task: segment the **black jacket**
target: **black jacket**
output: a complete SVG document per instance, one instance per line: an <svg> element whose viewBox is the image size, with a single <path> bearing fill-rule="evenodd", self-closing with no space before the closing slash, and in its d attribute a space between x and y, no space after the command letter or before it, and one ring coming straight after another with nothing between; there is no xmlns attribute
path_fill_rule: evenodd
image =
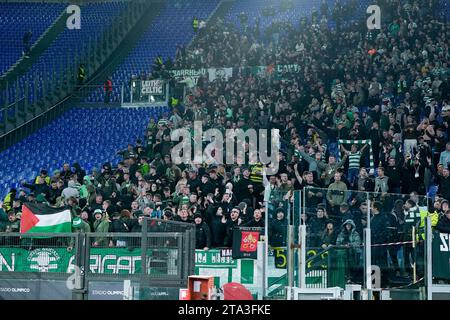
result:
<svg viewBox="0 0 450 320"><path fill-rule="evenodd" d="M109 232L120 232L122 233L127 232L131 232L132 226L133 228L133 223L132 219L127 219L119 218L121 219L112 220L109 227Z"/></svg>
<svg viewBox="0 0 450 320"><path fill-rule="evenodd" d="M215 193L215 189L213 184L209 181L205 183L201 183L200 186L199 185L202 194L201 195L206 197L207 194L210 193L214 194Z"/></svg>
<svg viewBox="0 0 450 320"><path fill-rule="evenodd" d="M241 178L237 183L233 183L234 193L235 196L238 202L240 202L244 199L252 197L251 196L251 195L248 188L248 185L254 185L254 183L249 179Z"/></svg>
<svg viewBox="0 0 450 320"><path fill-rule="evenodd" d="M203 222L199 224L196 224L196 249L202 249L206 247L210 248L211 246L211 235L209 226L205 223Z"/></svg>
<svg viewBox="0 0 450 320"><path fill-rule="evenodd" d="M47 199L50 204L56 204L56 201L59 196L61 196L62 192L62 190L57 188L58 189L49 188L48 195Z"/></svg>
<svg viewBox="0 0 450 320"><path fill-rule="evenodd" d="M189 179L187 184L189 185L190 192L192 193L197 192L197 187L200 187L201 183L201 181L197 178L195 179Z"/></svg>
<svg viewBox="0 0 450 320"><path fill-rule="evenodd" d="M134 222L135 219L130 219L118 218L120 219L112 220L112 221L109 226L109 232L118 233L126 233L131 232ZM114 242L117 240L125 241L129 243L133 242L131 238L127 237L113 237Z"/></svg>
<svg viewBox="0 0 450 320"><path fill-rule="evenodd" d="M224 244L225 237L226 231L226 225L221 222L222 216L217 216L214 211L214 213L215 214L211 215L209 224L210 228L211 238L211 243L212 247L222 247Z"/></svg>
<svg viewBox="0 0 450 320"><path fill-rule="evenodd" d="M446 178L442 176L439 176L439 193L446 199L450 199L450 177Z"/></svg>
<svg viewBox="0 0 450 320"><path fill-rule="evenodd" d="M262 218L258 221L256 221L253 217L252 219L248 221L248 222L244 224L244 226L249 227L257 227L264 228L265 224L264 223L264 219Z"/></svg>
<svg viewBox="0 0 450 320"><path fill-rule="evenodd" d="M399 224L399 220L395 213L392 212L387 214L388 226L388 232L389 242L396 242L400 241L400 237L399 230L400 226Z"/></svg>
<svg viewBox="0 0 450 320"><path fill-rule="evenodd" d="M40 194L45 194L43 195L47 198L49 194L50 189L48 185L46 183L40 184L34 184L22 183L23 187L28 188L33 191L36 197Z"/></svg>
<svg viewBox="0 0 450 320"><path fill-rule="evenodd" d="M174 216L173 220L177 222L192 223L194 222L192 218L193 217L188 216L187 219L188 220L182 220L180 216L179 215L175 215L177 216Z"/></svg>
<svg viewBox="0 0 450 320"><path fill-rule="evenodd" d="M240 225L238 224L239 218L234 221L233 222L231 218L228 218L225 224L225 233L224 246L227 247L232 247L233 239L234 227L236 227Z"/></svg>
<svg viewBox="0 0 450 320"><path fill-rule="evenodd" d="M401 183L401 168L400 168L396 166L387 166L385 171L385 175L390 178L389 179L388 181L389 189L391 190L394 188L400 187Z"/></svg>
<svg viewBox="0 0 450 320"><path fill-rule="evenodd" d="M277 247L281 247L286 245L287 227L287 223L286 219L278 220L279 219L274 219L270 222L269 229L269 244L272 246Z"/></svg>
<svg viewBox="0 0 450 320"><path fill-rule="evenodd" d="M388 239L388 220L386 216L386 215L379 213L381 214L374 215L371 220L371 242L372 244L376 244L387 243Z"/></svg>
<svg viewBox="0 0 450 320"><path fill-rule="evenodd" d="M439 220L437 225L436 228L439 232L446 233L450 233L450 218L449 220L446 216L442 216Z"/></svg>
<svg viewBox="0 0 450 320"><path fill-rule="evenodd" d="M310 226L310 237L309 239L311 243L310 246L313 247L317 247L321 245L321 237L322 233L326 226L327 219L326 218L322 218L312 217L309 224Z"/></svg>

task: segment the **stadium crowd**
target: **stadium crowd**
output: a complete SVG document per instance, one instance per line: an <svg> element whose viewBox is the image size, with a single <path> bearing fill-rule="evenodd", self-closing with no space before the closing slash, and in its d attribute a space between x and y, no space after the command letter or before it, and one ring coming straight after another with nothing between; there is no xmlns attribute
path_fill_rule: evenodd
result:
<svg viewBox="0 0 450 320"><path fill-rule="evenodd" d="M391 0L377 1L384 13L382 30L367 30L366 19L350 20L354 13L354 0L345 4L338 0L332 9L323 5L308 18L301 19L298 26L276 20L267 30L260 30L260 23L244 24L243 30L221 20L208 26L198 37L191 48L180 48L172 65L174 69L218 66L239 68L230 79L217 79L211 82L202 76L183 102L174 103L171 114L164 114L158 122L150 121L146 130L146 138L118 153L124 158L115 169L108 163L88 174L77 164L64 164L61 170L50 173L43 169L33 182L23 182L23 190L12 190L3 201L4 210L0 210L0 231L18 232L22 204L28 202L47 202L53 206L69 205L76 220L75 230L85 232L139 232L144 216L196 224L197 248L231 247L234 226L265 227L264 216L269 215L269 245L285 246L289 216L285 203L293 200L294 190L304 190L306 199L302 220L308 226L308 243L313 247L326 249L332 245L352 246L356 249L361 245L367 212L366 193L371 192L371 234L373 244L412 241L411 228L418 228L417 240L423 240L424 218L431 215L433 227L442 232L450 232L450 179L449 175L450 151L449 133L450 115L449 92L449 24L435 17L436 1L407 1ZM175 165L171 158L171 132L177 128L193 128L193 121L203 121L203 129L280 129L279 174L265 176L262 163L241 165ZM389 262L397 275L410 269L411 243L374 249L373 260L383 267ZM100 238L94 246L124 246L123 241ZM267 66L264 72L256 74L246 71L245 66ZM286 70L277 75L276 65L299 65L298 69ZM405 269L397 259L399 251L404 256ZM328 21L336 22L336 28L329 29Z"/></svg>

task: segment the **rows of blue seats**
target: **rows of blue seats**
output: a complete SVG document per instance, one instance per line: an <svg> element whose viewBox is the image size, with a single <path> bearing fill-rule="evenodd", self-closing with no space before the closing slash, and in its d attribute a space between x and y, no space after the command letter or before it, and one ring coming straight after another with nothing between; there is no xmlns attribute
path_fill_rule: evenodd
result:
<svg viewBox="0 0 450 320"><path fill-rule="evenodd" d="M76 161L89 172L94 168L100 168L103 163L110 162L115 166L121 159L116 151L125 149L128 143L135 143L136 139L143 139L146 126L151 118L158 119L162 113L168 111L167 107L117 108L86 108L80 107L71 109L59 118L25 139L0 153L0 200L4 197L11 187L20 188L21 179L31 180L45 167L51 174L54 170L62 168L63 163L67 162L71 164Z"/></svg>
<svg viewBox="0 0 450 320"><path fill-rule="evenodd" d="M298 27L301 16L310 18L313 11L317 11L320 16L320 9L322 0L292 1L293 7L288 10L282 8L283 0L242 0L236 2L225 16L225 20L232 23L238 27L238 29L243 30L244 28L239 17L241 13L245 13L248 18L248 25L253 28L255 25L255 18L259 18L260 24L260 37L264 39L264 31L275 21L290 22L294 27ZM361 17L366 11L367 7L371 2L368 0L360 0L358 3L358 10L357 14L354 18ZM266 8L273 8L275 12L274 16L265 16L263 13ZM327 0L328 7L330 13L334 6L335 0ZM329 18L329 27L333 28L336 24ZM347 1L341 1L341 3L345 3Z"/></svg>
<svg viewBox="0 0 450 320"><path fill-rule="evenodd" d="M131 75L149 74L155 58L160 54L164 59L169 58L174 59L176 52L177 45L185 45L193 38L194 34L192 26L192 21L195 16L201 19L206 20L217 6L219 2L218 0L169 0L165 2L164 7L152 24L149 27L130 53L112 75L112 79L114 86L113 101L119 102L121 98L121 85L125 84L128 88ZM95 102L103 100L103 92L100 87L86 99L86 102ZM125 100L129 100L129 90L125 90Z"/></svg>
<svg viewBox="0 0 450 320"><path fill-rule="evenodd" d="M22 56L23 48L23 44L22 40L25 32L30 31L33 33L30 44L34 43L41 35L55 20L62 12L66 5L58 3L8 3L0 2L0 28L1 32L0 41L0 75L4 73Z"/></svg>
<svg viewBox="0 0 450 320"><path fill-rule="evenodd" d="M73 58L76 53L80 54L86 50L90 39L100 39L101 35L106 29L110 27L112 20L122 12L126 6L125 2L121 1L117 2L92 3L82 6L81 25L81 29L65 29L40 57L30 70L23 76L19 79L18 84L14 84L10 85L5 98L5 93L0 93L0 105L3 106L6 98L9 105L13 103L17 97L21 98L25 96L25 86L29 86L27 98L29 102L41 99L43 94L43 85L44 81L59 81L58 76L53 80L53 70L57 76L69 63L73 63ZM32 87L34 84L33 79L37 79L36 83L38 87L35 98Z"/></svg>

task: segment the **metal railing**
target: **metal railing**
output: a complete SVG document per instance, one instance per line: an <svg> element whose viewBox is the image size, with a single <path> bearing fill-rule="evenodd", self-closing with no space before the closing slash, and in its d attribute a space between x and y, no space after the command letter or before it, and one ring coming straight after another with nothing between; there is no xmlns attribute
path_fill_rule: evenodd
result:
<svg viewBox="0 0 450 320"><path fill-rule="evenodd" d="M92 294L92 288L104 285L123 286L124 281L133 281L143 292L150 288L186 288L188 276L194 274L195 229L193 225L145 218L143 225L143 232L129 233L25 233L0 233L0 297L7 299L19 297L6 290L29 282L29 287L25 288L23 299L39 299L43 297L51 299L89 299ZM51 291L60 293L60 298ZM144 228L148 224L150 228Z"/></svg>
<svg viewBox="0 0 450 320"><path fill-rule="evenodd" d="M415 194L395 194L379 192L370 192L350 190L336 191L332 186L328 188L308 188L294 192L294 197L290 199L290 207L288 215L289 223L282 237L283 251L277 252L286 262L286 274L279 273L281 280L277 281L281 286L307 288L327 288L338 287L345 288L347 284L359 284L371 298L373 292L379 292L384 289L397 290L404 288L411 290L424 291L427 260L426 249L427 238L424 218L436 213L429 198ZM355 225L350 229L357 230L359 236L349 241L349 235L345 231L347 219L352 219ZM269 215L273 215L282 201L278 200L267 204ZM274 239L268 239L270 244ZM426 298L422 293L421 298Z"/></svg>

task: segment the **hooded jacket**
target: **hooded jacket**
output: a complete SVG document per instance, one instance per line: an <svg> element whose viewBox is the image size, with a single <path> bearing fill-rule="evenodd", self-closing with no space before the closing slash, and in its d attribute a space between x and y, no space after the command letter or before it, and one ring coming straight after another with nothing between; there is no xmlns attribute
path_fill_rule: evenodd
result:
<svg viewBox="0 0 450 320"><path fill-rule="evenodd" d="M68 199L72 197L76 197L75 198L79 197L79 190L78 192L79 187L78 183L72 180L71 179L68 183L68 187L66 188L62 191L62 197L63 195L64 199Z"/></svg>
<svg viewBox="0 0 450 320"><path fill-rule="evenodd" d="M89 176L84 176L83 180L83 184L79 190L80 198L85 199L86 199L89 197L88 186L92 185L92 183Z"/></svg>
<svg viewBox="0 0 450 320"><path fill-rule="evenodd" d="M338 236L337 240L336 241L336 245L342 245L359 246L361 243L361 238L357 231L356 232L356 227L354 221L351 219L347 219L342 225L342 230ZM347 231L346 227L344 226L349 223L352 227L350 231Z"/></svg>

